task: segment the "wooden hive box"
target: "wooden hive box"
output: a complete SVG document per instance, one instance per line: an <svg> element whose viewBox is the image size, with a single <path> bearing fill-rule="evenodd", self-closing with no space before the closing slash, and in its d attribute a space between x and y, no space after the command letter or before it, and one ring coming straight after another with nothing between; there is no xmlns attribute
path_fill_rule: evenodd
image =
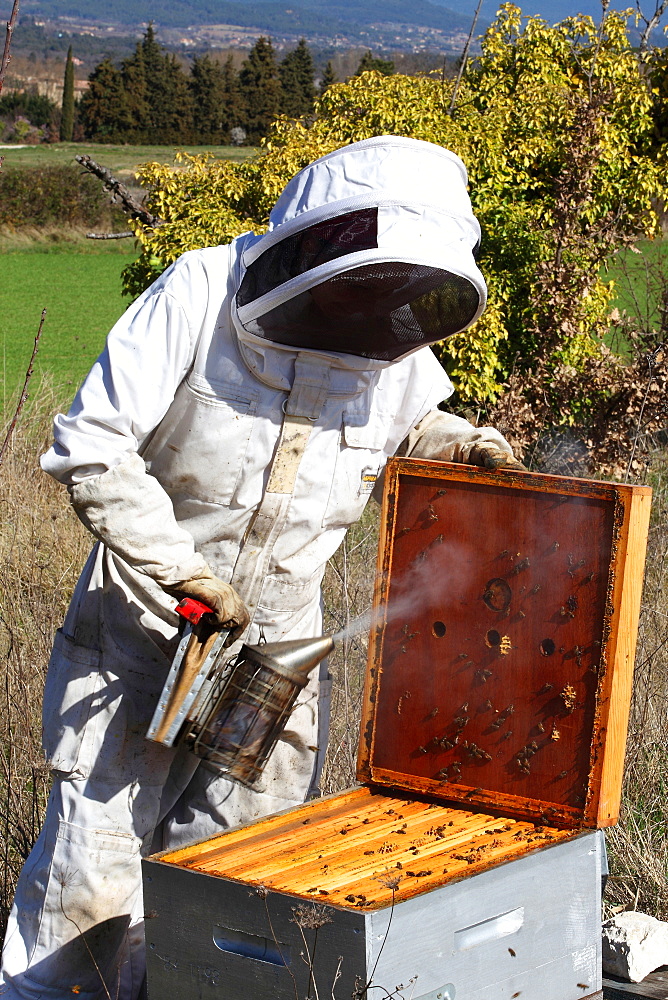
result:
<svg viewBox="0 0 668 1000"><path fill-rule="evenodd" d="M361 786L144 862L148 968L149 1000L223 997L227 1000L321 1000L391 996L425 1000L563 1000L600 996L600 829L617 820L651 492L648 488L523 473L492 473L466 466L398 459L388 463L358 768Z"/></svg>

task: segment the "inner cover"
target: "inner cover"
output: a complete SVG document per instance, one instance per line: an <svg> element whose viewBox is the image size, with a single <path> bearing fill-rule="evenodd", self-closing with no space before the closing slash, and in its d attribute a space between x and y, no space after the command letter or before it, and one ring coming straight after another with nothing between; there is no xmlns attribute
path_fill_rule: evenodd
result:
<svg viewBox="0 0 668 1000"><path fill-rule="evenodd" d="M596 825L597 796L610 703L619 584L620 534L625 514L620 497L629 487L531 474L493 473L440 463L400 460L388 466L375 621L372 626L359 777L366 781L407 788L565 825Z"/></svg>

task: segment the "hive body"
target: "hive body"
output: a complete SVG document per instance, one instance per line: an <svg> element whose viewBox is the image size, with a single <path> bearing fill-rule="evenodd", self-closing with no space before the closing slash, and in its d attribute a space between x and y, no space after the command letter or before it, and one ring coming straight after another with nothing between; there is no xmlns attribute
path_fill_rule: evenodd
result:
<svg viewBox="0 0 668 1000"><path fill-rule="evenodd" d="M358 771L362 786L145 862L149 987L149 998L250 1000L328 998L394 995L417 1000L580 1000L600 991L600 828L617 817L650 496L648 489L527 474L494 474L458 466L396 459L388 466Z"/></svg>

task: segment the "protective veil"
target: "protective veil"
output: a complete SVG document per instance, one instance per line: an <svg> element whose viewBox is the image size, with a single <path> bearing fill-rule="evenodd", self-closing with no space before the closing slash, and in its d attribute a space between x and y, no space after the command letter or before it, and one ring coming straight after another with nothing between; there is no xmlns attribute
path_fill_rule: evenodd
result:
<svg viewBox="0 0 668 1000"><path fill-rule="evenodd" d="M187 253L135 302L114 329L67 415L55 418L55 443L41 461L44 469L69 487L78 514L99 539L84 569L50 661L44 702L44 741L55 779L44 828L22 874L3 952L3 996L11 998L137 998L144 975L140 855L201 837L304 800L316 775L317 746L324 746L328 678L316 679L305 689L267 769L264 793L256 793L220 778L189 754L146 742L144 737L175 648L177 624L172 593L182 581L219 578L240 593L251 613L247 642L316 635L321 629L320 583L326 562L360 514L388 458L412 432L411 454L419 454L418 426L453 389L426 344L468 325L484 308L485 288L472 254L480 235L466 195L466 173L458 157L428 143L382 136L337 151L309 166L290 182L274 209L268 234L239 236L231 245ZM430 421L444 419L450 429L447 448L483 440L487 431L438 413Z"/></svg>
<svg viewBox="0 0 668 1000"><path fill-rule="evenodd" d="M270 217L269 233L242 253L243 278L235 300L237 322L254 342L269 341L300 348L342 352L391 362L467 327L484 311L487 288L472 256L480 241L480 229L472 213L466 187L466 170L457 156L439 147L409 139L379 137L330 153L298 174L287 186Z"/></svg>

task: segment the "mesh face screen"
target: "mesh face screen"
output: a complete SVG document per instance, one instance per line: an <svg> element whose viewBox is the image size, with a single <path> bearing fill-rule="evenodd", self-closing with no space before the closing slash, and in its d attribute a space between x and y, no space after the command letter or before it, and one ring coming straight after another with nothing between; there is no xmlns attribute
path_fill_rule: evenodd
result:
<svg viewBox="0 0 668 1000"><path fill-rule="evenodd" d="M389 262L364 266L337 276L291 299L246 325L247 330L257 336L289 346L339 352L381 360L391 361L420 346L440 340L466 327L474 317L479 305L479 294L471 282L442 269L410 264Z"/></svg>
<svg viewBox="0 0 668 1000"><path fill-rule="evenodd" d="M244 306L291 279L320 265L354 252L377 247L377 207L350 213L319 223L283 240L261 254L249 267L242 281L237 297L237 306Z"/></svg>

